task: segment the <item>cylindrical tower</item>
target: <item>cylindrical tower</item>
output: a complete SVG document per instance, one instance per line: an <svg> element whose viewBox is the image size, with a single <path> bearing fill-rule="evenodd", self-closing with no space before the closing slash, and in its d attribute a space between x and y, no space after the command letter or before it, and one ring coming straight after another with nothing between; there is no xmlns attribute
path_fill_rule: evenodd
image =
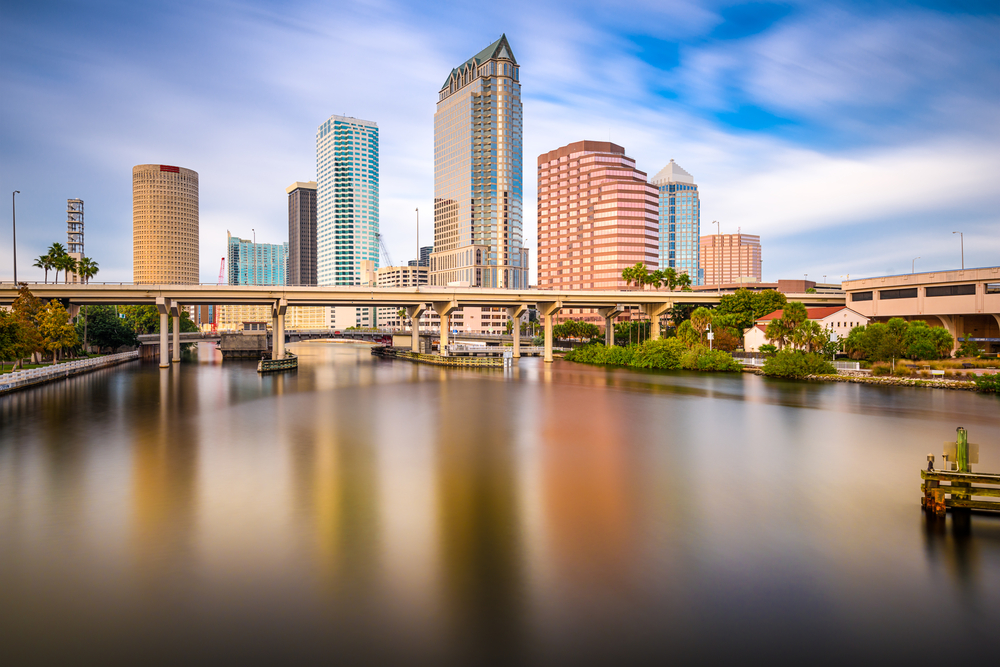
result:
<svg viewBox="0 0 1000 667"><path fill-rule="evenodd" d="M193 284L199 282L199 173L189 169L168 165L146 164L133 167L133 282L145 284Z"/></svg>

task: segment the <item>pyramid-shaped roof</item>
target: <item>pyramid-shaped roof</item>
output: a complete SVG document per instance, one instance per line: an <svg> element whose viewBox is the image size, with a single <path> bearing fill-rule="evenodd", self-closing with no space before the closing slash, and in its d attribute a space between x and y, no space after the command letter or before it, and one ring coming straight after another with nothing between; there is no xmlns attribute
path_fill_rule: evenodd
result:
<svg viewBox="0 0 1000 667"><path fill-rule="evenodd" d="M500 38L491 44L457 68L454 68L446 79L443 88L448 86L452 76L469 65L476 67L489 60L494 59L508 59L515 64L517 64L505 34L502 34Z"/></svg>
<svg viewBox="0 0 1000 667"><path fill-rule="evenodd" d="M669 163L662 169L651 179L651 183L658 186L670 183L681 183L694 184L693 176L682 168L671 159Z"/></svg>

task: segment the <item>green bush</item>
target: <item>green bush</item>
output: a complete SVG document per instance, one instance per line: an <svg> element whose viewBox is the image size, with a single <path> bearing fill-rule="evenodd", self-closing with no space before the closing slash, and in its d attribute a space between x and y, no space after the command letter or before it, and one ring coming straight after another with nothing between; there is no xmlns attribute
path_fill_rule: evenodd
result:
<svg viewBox="0 0 1000 667"><path fill-rule="evenodd" d="M1000 393L1000 373L994 373L992 374L984 374L976 376L974 379L977 391L988 393Z"/></svg>
<svg viewBox="0 0 1000 667"><path fill-rule="evenodd" d="M803 377L809 375L837 374L835 368L826 360L816 353L807 353L797 350L790 350L786 349L767 359L763 367L763 373L768 376L781 377Z"/></svg>
<svg viewBox="0 0 1000 667"><path fill-rule="evenodd" d="M601 345L590 345L577 348L566 354L565 359L576 362L603 365L628 366L638 368L669 370L681 369L711 371L728 371L739 372L742 366L727 352L700 347L689 350L682 341L676 338L649 340L639 345L608 347Z"/></svg>
<svg viewBox="0 0 1000 667"><path fill-rule="evenodd" d="M871 374L874 376L883 376L891 374L891 369L889 365L877 363L871 366Z"/></svg>
<svg viewBox="0 0 1000 667"><path fill-rule="evenodd" d="M772 355L777 353L778 349L775 345L771 344L764 344L760 346L758 351L765 356Z"/></svg>
<svg viewBox="0 0 1000 667"><path fill-rule="evenodd" d="M680 360L680 367L686 370L719 371L740 372L743 368L729 353L719 350L710 350L704 347L696 347L685 352Z"/></svg>

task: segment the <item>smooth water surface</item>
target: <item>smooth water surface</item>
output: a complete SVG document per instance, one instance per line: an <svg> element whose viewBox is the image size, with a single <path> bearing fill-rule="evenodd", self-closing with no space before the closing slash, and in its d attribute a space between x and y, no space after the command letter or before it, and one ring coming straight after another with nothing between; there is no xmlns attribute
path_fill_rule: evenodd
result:
<svg viewBox="0 0 1000 667"><path fill-rule="evenodd" d="M515 370L454 370L372 358L364 345L316 341L292 346L302 361L297 373L259 377L252 362L222 362L209 344L169 371L140 361L0 398L0 649L17 664L64 660L115 663L321 659L325 662L562 663L766 658L807 663L980 655L1000 645L1000 517L975 515L966 526L926 519L919 506L920 467L964 426L982 447L979 470L1000 472L1000 399L966 392L778 381L753 376L643 372L523 359Z"/></svg>

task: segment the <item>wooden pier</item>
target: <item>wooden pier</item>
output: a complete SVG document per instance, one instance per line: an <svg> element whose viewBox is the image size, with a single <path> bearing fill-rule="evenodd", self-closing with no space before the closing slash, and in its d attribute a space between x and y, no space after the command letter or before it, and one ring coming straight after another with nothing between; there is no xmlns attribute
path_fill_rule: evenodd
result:
<svg viewBox="0 0 1000 667"><path fill-rule="evenodd" d="M986 473L973 473L971 464L978 463L978 445L969 443L966 428L958 427L956 442L946 443L943 457L945 470L934 469L934 454L928 454L928 469L921 472L923 496L922 505L924 509L942 516L949 509L992 511L1000 511L1000 474ZM999 500L985 500L981 498L996 498Z"/></svg>

